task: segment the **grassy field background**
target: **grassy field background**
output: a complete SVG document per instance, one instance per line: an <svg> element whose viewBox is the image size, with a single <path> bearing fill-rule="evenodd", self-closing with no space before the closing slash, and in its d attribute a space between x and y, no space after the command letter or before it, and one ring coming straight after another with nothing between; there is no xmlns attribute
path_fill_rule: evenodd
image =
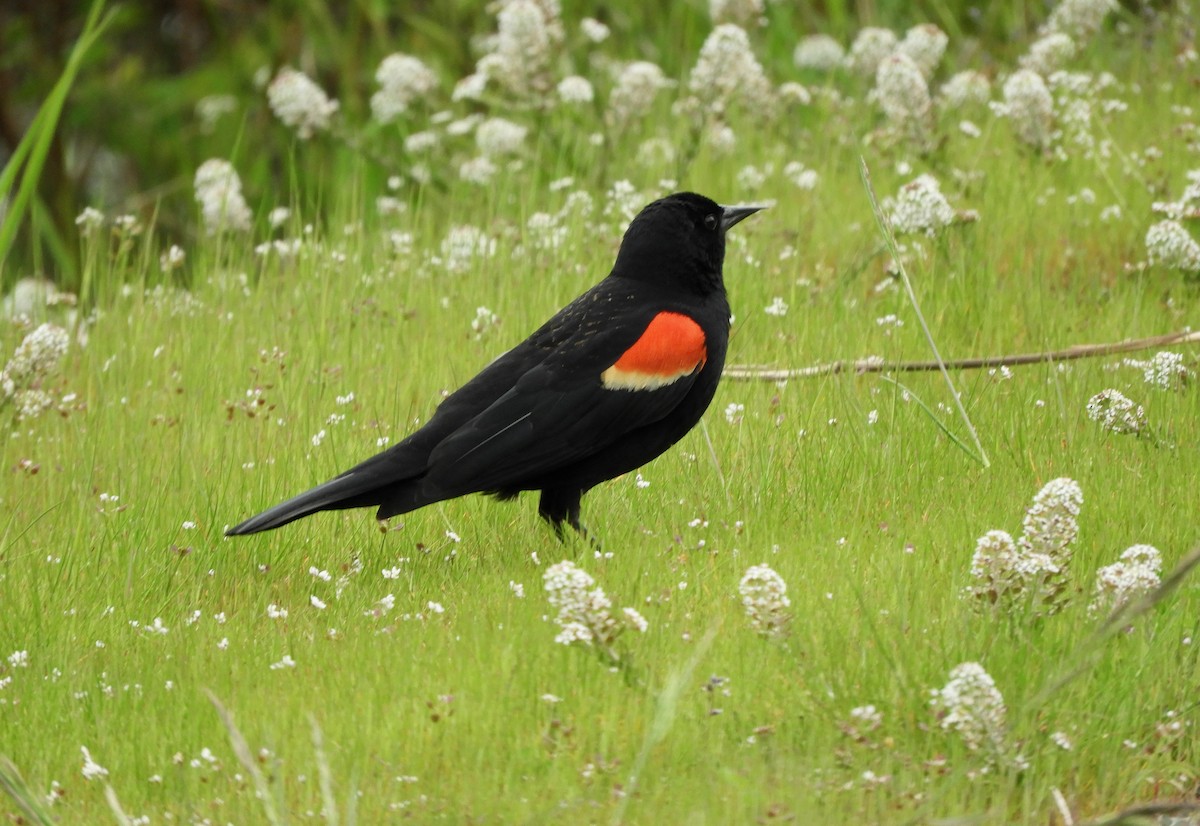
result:
<svg viewBox="0 0 1200 826"><path fill-rule="evenodd" d="M1045 152L1026 147L988 106L937 114L936 147L926 152L888 134L863 78L795 69L789 20L774 13L750 34L773 82L803 81L814 101L770 118L731 108L732 153L703 145L690 163L663 159L661 143L688 147L691 127L671 106L686 94L687 74L634 129L591 147L603 115L514 112L531 128L522 146L485 185L459 181L448 149L436 185L396 189L402 212L378 212L388 172L354 142L375 140L347 118L336 134L292 143L296 191L268 191L247 179L255 223L251 232L187 236L184 265L164 275L152 215L135 235L108 225L83 241L84 323L72 325L60 306L35 312L73 332L61 366L42 381L56 406L36 418L13 417L0 444L0 749L21 774L0 810L67 823L388 822L912 822L1055 823L1084 820L1140 803L1196 801L1199 587L1192 578L1107 636L1089 609L1097 571L1136 543L1155 545L1168 572L1200 541L1196 520L1200 406L1194 386L1160 390L1119 357L952 374L991 464L986 468L945 434L971 441L939 374L839 375L785 382L725 380L703 425L662 458L589 494L583 514L605 551L555 539L528 496L511 505L470 496L378 525L367 510L321 515L261 536L225 540L223 529L404 437L452 390L607 272L629 212L674 189L695 189L724 203L772 200L773 207L732 230L725 274L735 314L730 363L790 367L853 358L926 359L930 352L908 299L894 278L857 168L862 157L882 198L928 171L956 210L976 210L978 220L899 240L925 317L944 357L1033 351L1182 331L1196 319L1196 274L1146 263L1153 202L1179 199L1196 164L1195 63L1187 13L1144 20L1120 11L1067 68L1114 80L1097 94L1088 131L1106 149L1089 154L1061 134ZM1077 480L1084 497L1063 611L1040 619L1027 605L984 611L964 597L977 537L996 528L1017 535L1033 495L1058 476ZM619 607L637 607L650 628L620 637L617 663L586 647L561 645L542 583L547 566L567 558L591 574ZM981 663L1007 706L1003 751L973 750L938 718L930 697L960 662ZM791 620L779 637L756 635L738 598L741 575L763 562L787 581ZM1142 434L1111 434L1085 413L1089 397L1114 387L1145 407ZM494 240L494 251L449 265L445 240L466 225ZM960 68L986 68L999 88L1014 65L973 67L970 47L953 41L933 88ZM818 173L814 187L801 189L782 171L793 160ZM0 328L6 358L32 327L17 321ZM298 238L294 253L255 252L258 243ZM253 165L253 145L230 146L234 167ZM873 729L850 713L869 704L881 718ZM287 222L270 230L265 213L290 207Z"/></svg>

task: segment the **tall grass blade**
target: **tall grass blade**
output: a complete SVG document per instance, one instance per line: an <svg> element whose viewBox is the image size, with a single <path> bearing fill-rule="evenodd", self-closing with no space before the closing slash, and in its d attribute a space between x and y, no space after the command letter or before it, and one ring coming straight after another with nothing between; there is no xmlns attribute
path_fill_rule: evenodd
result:
<svg viewBox="0 0 1200 826"><path fill-rule="evenodd" d="M244 737L236 725L230 713L211 690L205 689L206 694L216 710L228 733L232 747L237 758L250 775L254 783L258 797L262 804L267 823L277 826L285 822L281 817L276 807L272 791L257 763Z"/></svg>
<svg viewBox="0 0 1200 826"><path fill-rule="evenodd" d="M984 449L974 426L964 408L937 346L931 331L921 311L913 286L901 259L900 253L889 223L880 206L873 188L868 167L864 158L860 155L860 177L866 190L876 222L899 273L911 305L925 336L958 411L970 434L977 450L975 457L986 468L990 467L990 461Z"/></svg>
<svg viewBox="0 0 1200 826"><path fill-rule="evenodd" d="M55 822L37 793L30 789L16 765L6 756L0 754L0 787L29 821L44 826L52 826Z"/></svg>
<svg viewBox="0 0 1200 826"><path fill-rule="evenodd" d="M17 147L0 177L0 195L10 191L21 168L20 183L6 213L0 223L0 268L3 267L35 191L68 94L87 53L114 17L111 11L101 17L105 0L94 0L82 33L73 48L63 72Z"/></svg>

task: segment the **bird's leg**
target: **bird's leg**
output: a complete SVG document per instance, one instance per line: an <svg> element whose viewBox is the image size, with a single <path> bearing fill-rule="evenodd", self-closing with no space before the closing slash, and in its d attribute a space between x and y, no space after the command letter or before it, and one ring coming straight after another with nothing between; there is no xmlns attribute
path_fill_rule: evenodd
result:
<svg viewBox="0 0 1200 826"><path fill-rule="evenodd" d="M544 489L539 502L539 515L553 527L560 542L566 542L564 523L572 528L595 550L601 550L600 543L586 528L580 521L580 509L581 491L567 491Z"/></svg>

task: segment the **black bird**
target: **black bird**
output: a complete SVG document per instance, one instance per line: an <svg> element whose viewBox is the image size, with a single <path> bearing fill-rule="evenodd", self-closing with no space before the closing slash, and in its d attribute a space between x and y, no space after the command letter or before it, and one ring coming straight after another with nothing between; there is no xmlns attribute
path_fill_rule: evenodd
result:
<svg viewBox="0 0 1200 826"><path fill-rule="evenodd" d="M684 192L648 204L628 227L610 274L443 401L427 424L399 443L325 483L273 507L226 531L231 536L273 529L319 511L374 506L380 520L477 491L508 500L524 490L540 490L539 513L562 539L564 522L587 536L579 520L581 496L597 484L635 469L666 451L696 424L713 399L725 361L730 325L730 310L723 281L726 231L762 206L722 206L701 195Z"/></svg>

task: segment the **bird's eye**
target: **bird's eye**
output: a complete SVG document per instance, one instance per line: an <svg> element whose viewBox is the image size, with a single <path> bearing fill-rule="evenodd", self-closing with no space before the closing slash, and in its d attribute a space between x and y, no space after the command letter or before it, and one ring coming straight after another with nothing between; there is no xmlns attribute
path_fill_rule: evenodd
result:
<svg viewBox="0 0 1200 826"><path fill-rule="evenodd" d="M716 214L709 214L704 217L704 224L707 229L714 230L718 227L719 219Z"/></svg>

